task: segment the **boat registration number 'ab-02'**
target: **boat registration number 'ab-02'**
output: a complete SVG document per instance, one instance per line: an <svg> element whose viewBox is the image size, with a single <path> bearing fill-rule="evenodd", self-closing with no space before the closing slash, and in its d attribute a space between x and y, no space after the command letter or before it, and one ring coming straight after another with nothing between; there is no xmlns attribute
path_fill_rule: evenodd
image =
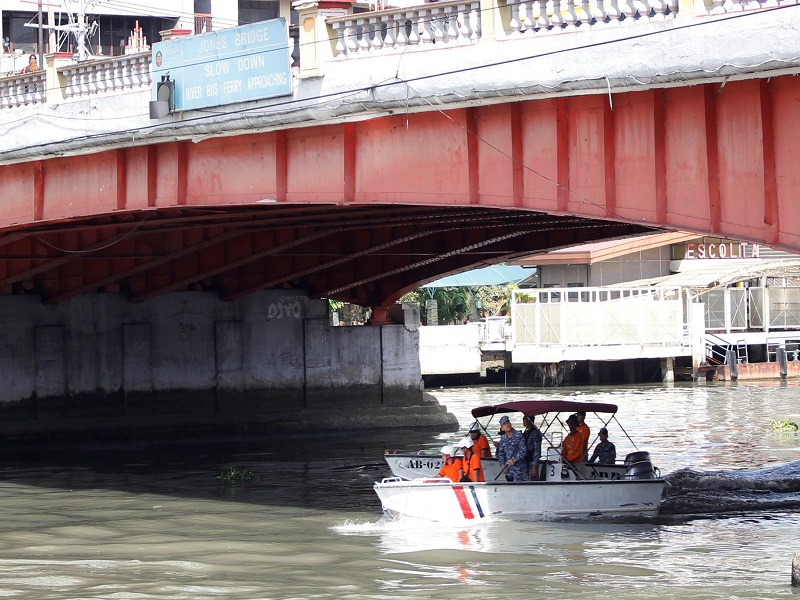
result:
<svg viewBox="0 0 800 600"><path fill-rule="evenodd" d="M413 469L434 469L438 471L441 467L442 463L441 459L411 459L408 463L408 468Z"/></svg>

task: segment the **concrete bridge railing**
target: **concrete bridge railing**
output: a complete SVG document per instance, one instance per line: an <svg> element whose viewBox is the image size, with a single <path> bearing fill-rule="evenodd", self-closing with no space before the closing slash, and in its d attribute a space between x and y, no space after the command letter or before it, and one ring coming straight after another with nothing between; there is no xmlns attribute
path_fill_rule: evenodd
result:
<svg viewBox="0 0 800 600"><path fill-rule="evenodd" d="M446 50L451 48L520 38L616 27L620 29L673 19L683 20L797 4L800 0L449 0L403 8L354 13L350 3L331 0L298 0L292 5L299 13L299 77L319 76L325 62L376 56L410 50ZM0 110L114 93L137 88L147 88L151 85L150 52L70 64L71 56L63 54L48 55L46 69L34 74L16 74L0 79Z"/></svg>

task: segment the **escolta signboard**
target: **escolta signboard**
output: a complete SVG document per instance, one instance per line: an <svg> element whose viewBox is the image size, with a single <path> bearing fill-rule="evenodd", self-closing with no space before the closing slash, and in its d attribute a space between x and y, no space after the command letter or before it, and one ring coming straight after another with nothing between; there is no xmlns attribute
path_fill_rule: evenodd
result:
<svg viewBox="0 0 800 600"><path fill-rule="evenodd" d="M287 95L292 93L290 66L288 28L284 17L225 30L175 39L152 44L153 100L157 99L157 84L166 75L175 85L174 110L190 110Z"/></svg>

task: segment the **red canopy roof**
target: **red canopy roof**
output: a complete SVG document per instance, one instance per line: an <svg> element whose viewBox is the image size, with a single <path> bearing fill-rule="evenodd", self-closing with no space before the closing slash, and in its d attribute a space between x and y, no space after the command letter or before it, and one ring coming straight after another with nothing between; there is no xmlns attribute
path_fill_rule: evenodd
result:
<svg viewBox="0 0 800 600"><path fill-rule="evenodd" d="M617 409L616 405L611 404L562 400L530 400L528 401L516 401L493 405L482 406L475 408L471 411L473 416L477 418L499 413L520 412L529 417L552 412L583 412L606 413L616 413Z"/></svg>

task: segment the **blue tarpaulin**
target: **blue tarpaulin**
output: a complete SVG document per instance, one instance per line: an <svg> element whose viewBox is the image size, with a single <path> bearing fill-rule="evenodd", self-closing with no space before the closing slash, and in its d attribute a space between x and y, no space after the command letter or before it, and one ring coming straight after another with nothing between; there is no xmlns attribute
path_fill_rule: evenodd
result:
<svg viewBox="0 0 800 600"><path fill-rule="evenodd" d="M519 282L536 273L536 269L517 266L508 266L502 264L481 268L445 277L422 286L424 288L466 287L505 285Z"/></svg>

